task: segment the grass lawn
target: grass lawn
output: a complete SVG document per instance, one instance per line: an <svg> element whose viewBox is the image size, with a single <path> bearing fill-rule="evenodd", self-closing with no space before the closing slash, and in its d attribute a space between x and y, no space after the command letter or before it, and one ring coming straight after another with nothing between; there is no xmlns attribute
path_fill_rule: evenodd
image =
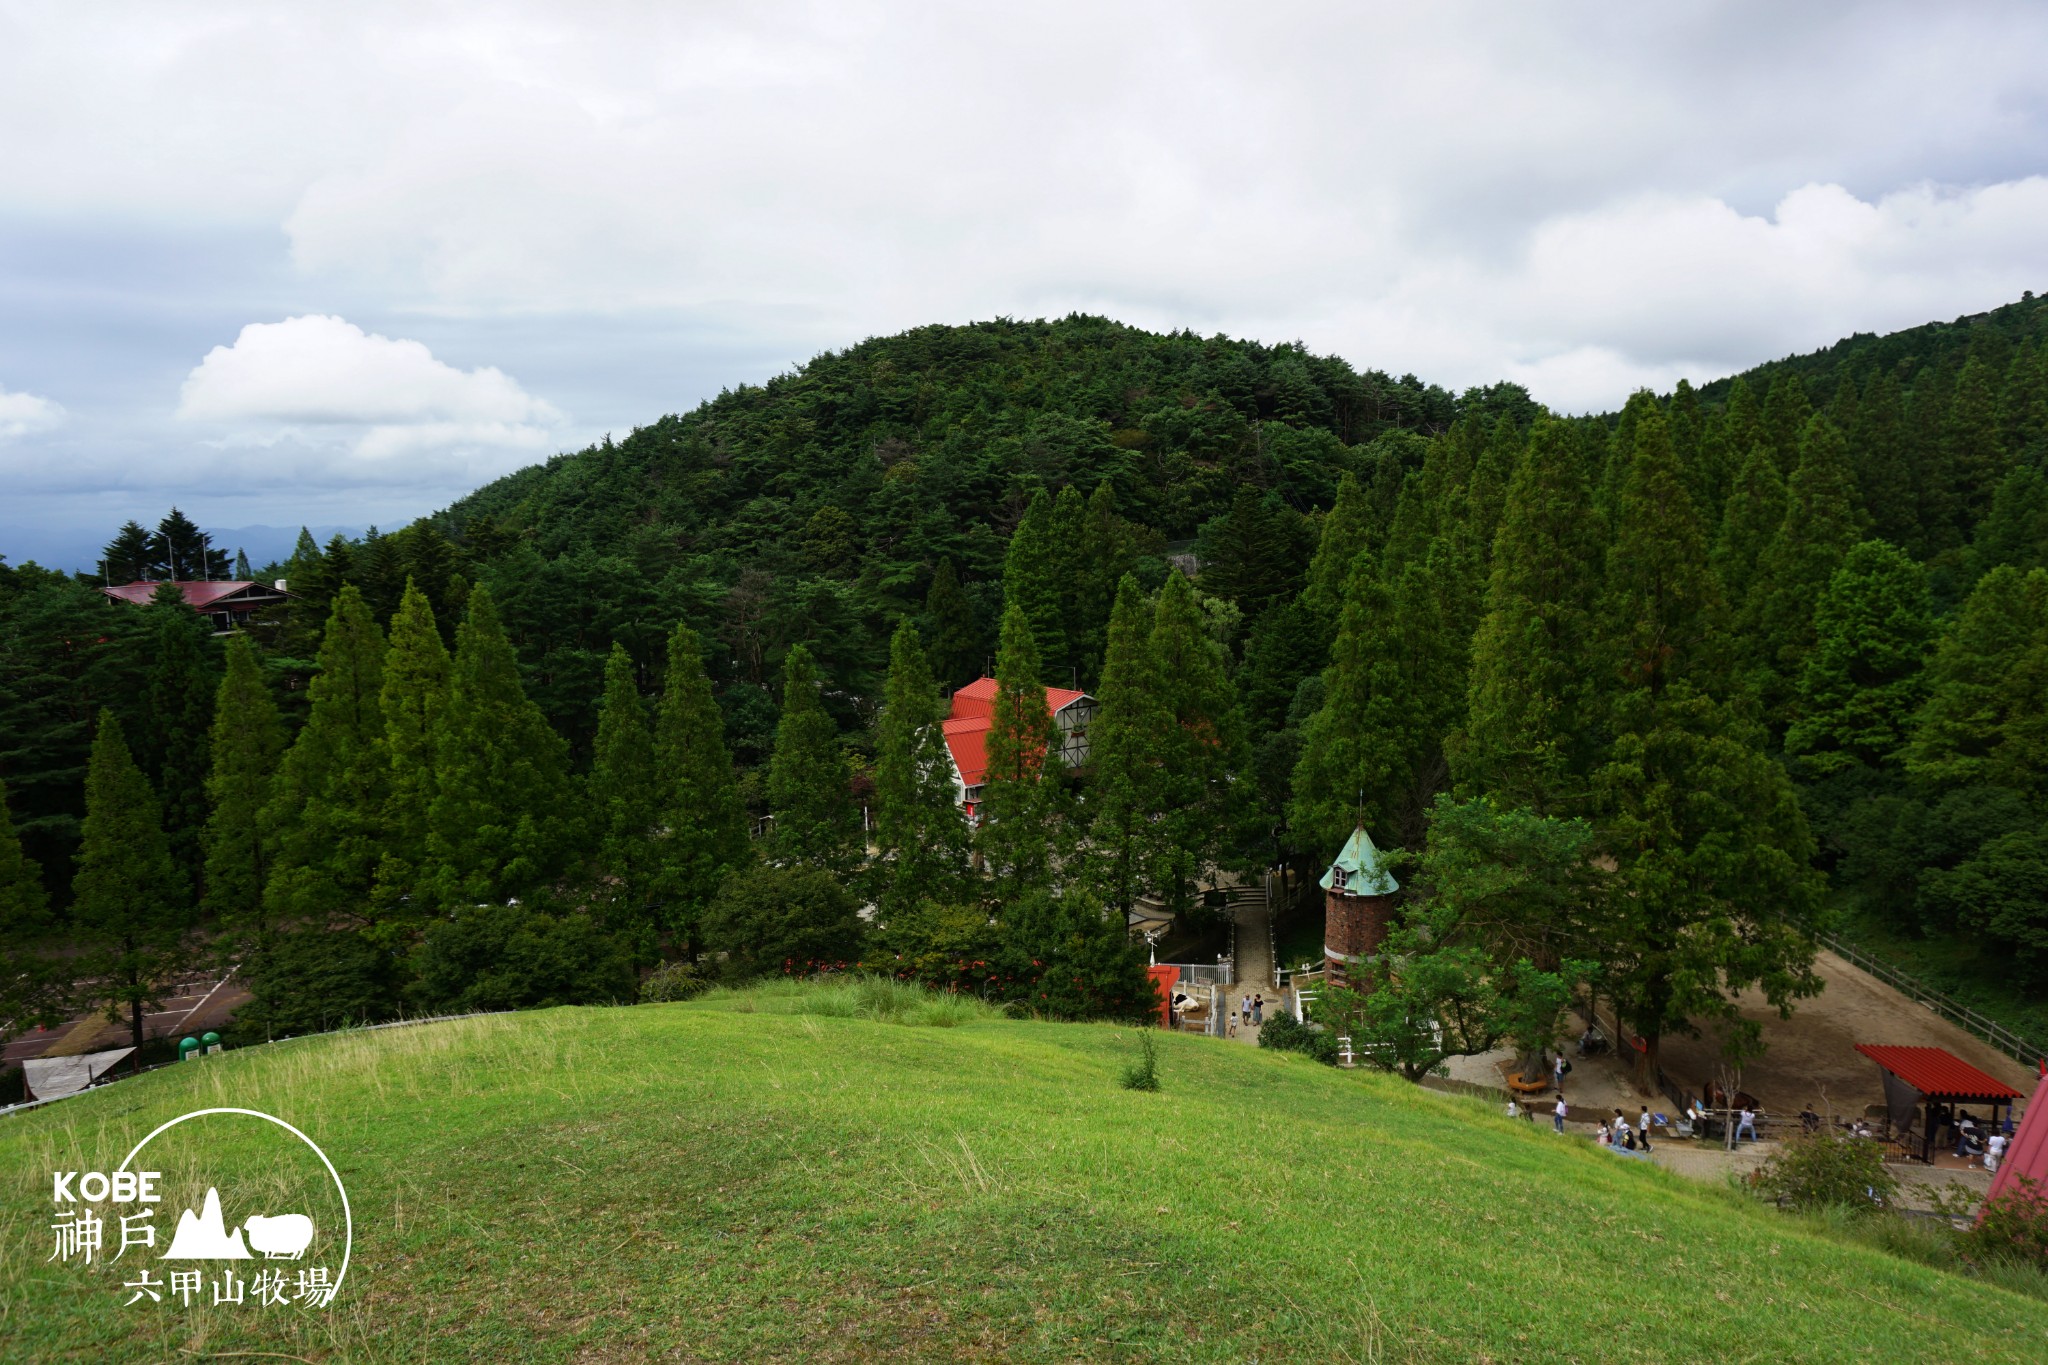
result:
<svg viewBox="0 0 2048 1365"><path fill-rule="evenodd" d="M188 1063L0 1123L0 1356L11 1361L309 1361L968 1360L1465 1361L2040 1361L2048 1358L2048 1303L1837 1240L1734 1196L1496 1117L1489 1107L1214 1039L1159 1036L1163 1091L1130 1093L1116 1079L1136 1051L1130 1029L999 1020L969 1006L912 1012L903 1023L847 1016L840 992L723 994L680 1005L558 1010L288 1042ZM333 1157L354 1202L355 1258L342 1294L328 1310L121 1304L122 1265L88 1270L49 1263L50 1169L112 1169L143 1133L188 1109L219 1105L264 1109L301 1127ZM252 1120L150 1149L175 1199L204 1194L196 1170L247 1169L273 1210L324 1197Z"/></svg>

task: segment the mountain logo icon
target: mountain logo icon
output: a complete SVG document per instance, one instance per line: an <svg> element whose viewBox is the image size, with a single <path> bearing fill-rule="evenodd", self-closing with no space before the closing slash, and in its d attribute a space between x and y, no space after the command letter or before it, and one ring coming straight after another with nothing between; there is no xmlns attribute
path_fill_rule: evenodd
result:
<svg viewBox="0 0 2048 1365"><path fill-rule="evenodd" d="M213 1259L246 1260L254 1258L244 1243L241 1229L228 1233L225 1227L217 1188L208 1187L202 1212L196 1216L189 1208L181 1213L171 1244L162 1259Z"/></svg>

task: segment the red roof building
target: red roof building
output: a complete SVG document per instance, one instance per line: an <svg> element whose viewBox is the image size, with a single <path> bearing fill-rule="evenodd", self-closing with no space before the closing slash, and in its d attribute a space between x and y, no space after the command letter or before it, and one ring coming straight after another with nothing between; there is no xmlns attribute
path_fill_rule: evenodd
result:
<svg viewBox="0 0 2048 1365"><path fill-rule="evenodd" d="M978 804L988 768L987 737L993 723L993 709L997 684L993 678L984 676L954 692L950 715L942 723L946 743L953 765L961 803L972 817ZM1087 728L1097 702L1085 692L1047 687L1047 707L1058 732L1058 757L1069 769L1084 766L1088 758Z"/></svg>
<svg viewBox="0 0 2048 1365"><path fill-rule="evenodd" d="M250 616L260 608L286 602L289 598L281 580L275 587L252 581L177 581L172 584L195 611L213 618L216 630L223 633L245 624ZM164 583L150 581L139 581L123 585L103 587L101 592L110 599L137 605L147 605Z"/></svg>
<svg viewBox="0 0 2048 1365"><path fill-rule="evenodd" d="M1925 1105L1918 1119L1922 1161L1932 1160L1936 1108L1961 1104L1989 1105L1995 1127L1998 1109L2024 1097L2021 1092L1939 1047L1856 1044L1854 1049L1877 1064L1884 1073L1886 1099L1895 1123L1901 1126L1913 1116L1916 1106Z"/></svg>

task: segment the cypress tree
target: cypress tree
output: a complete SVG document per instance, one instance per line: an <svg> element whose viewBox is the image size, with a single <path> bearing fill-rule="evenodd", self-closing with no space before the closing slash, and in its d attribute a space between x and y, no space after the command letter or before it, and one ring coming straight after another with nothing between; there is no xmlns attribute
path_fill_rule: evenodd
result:
<svg viewBox="0 0 2048 1365"><path fill-rule="evenodd" d="M1056 750L1056 732L1039 669L1036 634L1021 605L1012 602L1002 621L991 726L986 739L988 765L979 810L978 847L1004 901L1048 887L1057 860L1055 844L1058 835L1060 758Z"/></svg>
<svg viewBox="0 0 2048 1365"><path fill-rule="evenodd" d="M666 675L655 730L655 783L658 813L654 873L656 892L663 906L662 925L670 934L691 934L728 874L752 859L746 821L724 736L724 725L704 666L698 635L686 624L678 623L668 642Z"/></svg>
<svg viewBox="0 0 2048 1365"><path fill-rule="evenodd" d="M600 709L587 792L596 832L596 867L603 897L613 909L611 919L617 927L653 929L648 921L658 797L653 736L637 682L635 665L623 645L615 641L607 658L604 693Z"/></svg>
<svg viewBox="0 0 2048 1365"><path fill-rule="evenodd" d="M1279 729L1303 679L1318 674L1328 658L1329 640L1320 621L1299 599L1272 605L1254 621L1245 641L1242 664L1237 674L1241 703L1246 721L1255 735Z"/></svg>
<svg viewBox="0 0 2048 1365"><path fill-rule="evenodd" d="M1613 689L1608 710L1613 741L1595 780L1596 807L1614 868L1605 978L1620 1011L1647 1043L1638 1060L1643 1080L1654 1080L1662 1035L1701 1017L1736 1019L1735 995L1755 985L1780 1008L1820 987L1811 970L1812 946L1796 923L1815 904L1811 836L1784 769L1761 751L1760 737L1715 699L1727 676L1720 651L1727 615L1661 414L1646 414L1638 426L1630 469L1621 491L1601 613L1608 626L1602 671Z"/></svg>
<svg viewBox="0 0 2048 1365"><path fill-rule="evenodd" d="M1342 610L1349 572L1359 553L1369 548L1374 516L1367 496L1354 474L1347 472L1340 479L1334 504L1322 520L1316 551L1311 560L1299 602L1311 617L1311 628L1320 644L1318 651L1325 659Z"/></svg>
<svg viewBox="0 0 2048 1365"><path fill-rule="evenodd" d="M930 634L930 662L934 674L944 685L955 686L971 679L979 673L981 658L980 634L976 627L973 605L960 585L951 558L942 558L937 566L925 602L925 622Z"/></svg>
<svg viewBox="0 0 2048 1365"><path fill-rule="evenodd" d="M1758 575L1758 565L1777 536L1785 518L1786 492L1773 452L1765 445L1752 446L1730 491L1713 548L1712 564L1732 611L1739 614L1746 605Z"/></svg>
<svg viewBox="0 0 2048 1365"><path fill-rule="evenodd" d="M1814 413L1803 382L1795 372L1782 370L1774 377L1763 405L1762 420L1766 439L1776 454L1780 473L1789 478L1798 463L1807 426Z"/></svg>
<svg viewBox="0 0 2048 1365"><path fill-rule="evenodd" d="M380 916L393 915L410 899L428 861L428 831L431 826L441 721L448 703L451 675L451 662L427 594L410 578L391 624L378 703L384 723L384 747L390 770L384 813L384 845L373 899Z"/></svg>
<svg viewBox="0 0 2048 1365"><path fill-rule="evenodd" d="M1097 694L1098 705L1089 728L1089 798L1095 855L1090 861L1105 902L1127 914L1144 887L1146 870L1151 861L1149 813L1154 809L1164 727L1151 647L1152 618L1137 580L1128 574L1120 582L1107 633L1105 661Z"/></svg>
<svg viewBox="0 0 2048 1365"><path fill-rule="evenodd" d="M1859 406L1852 444L1856 454L1856 472L1863 505L1875 537L1903 547L1912 545L1921 537L1918 492L1905 437L1903 404L1897 379L1887 372L1872 379Z"/></svg>
<svg viewBox="0 0 2048 1365"><path fill-rule="evenodd" d="M2001 440L2008 460L2016 464L2040 464L2048 453L2048 350L2038 349L2030 339L2017 349L2007 368L2000 394L1999 420Z"/></svg>
<svg viewBox="0 0 2048 1365"><path fill-rule="evenodd" d="M1020 608L1033 632L1036 657L1041 662L1062 660L1067 652L1065 612L1068 585L1061 575L1065 557L1056 541L1053 500L1041 489L1035 494L1011 538L1005 556L1003 588L1006 620L1009 607Z"/></svg>
<svg viewBox="0 0 2048 1365"><path fill-rule="evenodd" d="M1847 553L1862 537L1860 508L1844 439L1824 414L1812 417L1801 449L1800 462L1788 484L1785 515L1771 543L1757 563L1757 586L1750 592L1740 619L1755 662L1755 686L1768 714L1782 721L1790 711L1793 693L1814 643L1813 610Z"/></svg>
<svg viewBox="0 0 2048 1365"><path fill-rule="evenodd" d="M1069 484L1062 488L1054 500L1052 531L1055 576L1060 588L1061 616L1065 639L1065 652L1056 659L1047 659L1048 672L1056 675L1063 683L1076 682L1086 643L1085 619L1080 609L1085 596L1083 577L1086 504L1078 490Z"/></svg>
<svg viewBox="0 0 2048 1365"><path fill-rule="evenodd" d="M1930 368L1917 376L1908 397L1904 434L1909 464L1912 470L1919 532L1906 548L1917 557L1927 561L1961 544L1961 512L1950 443L1945 439L1954 377L1941 368Z"/></svg>
<svg viewBox="0 0 2048 1365"><path fill-rule="evenodd" d="M772 846L777 859L787 864L810 864L841 875L851 870L860 855L861 819L851 791L851 770L834 721L824 708L816 666L808 649L799 644L791 649L785 661L782 710L770 763L767 786L770 810L774 817Z"/></svg>
<svg viewBox="0 0 2048 1365"><path fill-rule="evenodd" d="M1479 551L1482 567L1490 554L1504 506L1507 488L1526 445L1523 431L1505 414L1496 422L1474 468L1470 497L1472 539Z"/></svg>
<svg viewBox="0 0 2048 1365"><path fill-rule="evenodd" d="M2001 565L2011 565L2024 571L2043 565L2043 556L2048 553L2048 479L2038 467L2023 465L2015 467L1999 484L1988 512L1978 523L1968 559L1973 578Z"/></svg>
<svg viewBox="0 0 2048 1365"><path fill-rule="evenodd" d="M1773 443L1765 424L1761 408L1754 391L1745 378L1737 377L1731 382L1724 408L1729 450L1739 457L1746 457L1747 452L1760 445L1772 447ZM1786 471L1780 470L1781 480Z"/></svg>
<svg viewBox="0 0 2048 1365"><path fill-rule="evenodd" d="M875 834L879 891L877 902L885 916L929 902L951 903L959 897L966 872L966 829L942 728L947 709L933 680L922 643L914 627L906 620L899 625L891 645L891 665L878 727L875 775Z"/></svg>
<svg viewBox="0 0 2048 1365"><path fill-rule="evenodd" d="M264 809L285 750L284 727L255 650L247 636L238 632L227 641L225 673L216 698L211 737L211 758L206 790L210 811L205 831L205 909L226 926L253 929L259 951L267 945L267 920L263 913L265 885L271 863L271 840Z"/></svg>
<svg viewBox="0 0 2048 1365"><path fill-rule="evenodd" d="M1403 690L1398 641L1393 638L1392 600L1370 552L1354 561L1329 667L1324 672L1324 703L1307 724L1294 777L1290 825L1307 847L1338 847L1357 823L1385 832L1398 820L1406 781L1403 731L1412 713Z"/></svg>
<svg viewBox="0 0 2048 1365"><path fill-rule="evenodd" d="M1914 722L1913 734L1904 757L1908 775L1932 791L1943 792L1980 784L2011 785L2014 766L2003 752L2014 720L2039 707L2039 701L2016 696L2012 686L2035 639L2048 622L2048 571L2038 570L2024 575L2009 566L1992 569L1979 581L1942 638L1927 671L1927 697Z"/></svg>
<svg viewBox="0 0 2048 1365"><path fill-rule="evenodd" d="M1129 571L1133 555L1130 528L1117 513L1114 489L1108 479L1102 479L1088 499L1082 530L1076 614L1081 639L1081 670L1085 684L1092 686L1101 672L1106 645L1106 627L1122 576Z"/></svg>
<svg viewBox="0 0 2048 1365"><path fill-rule="evenodd" d="M569 776L567 746L524 693L513 652L487 588L472 590L450 670L448 696L435 731L433 792L430 804L421 885L426 902L438 908L501 903L546 885L566 869L576 852L575 791Z"/></svg>
<svg viewBox="0 0 2048 1365"><path fill-rule="evenodd" d="M1997 377L1981 357L1973 354L1957 375L1941 435L1961 535L1966 538L1988 508L1994 491L2007 471L2008 463L2000 430Z"/></svg>
<svg viewBox="0 0 2048 1365"><path fill-rule="evenodd" d="M266 825L277 833L277 845L265 893L266 907L273 918L306 919L323 926L334 915L365 915L383 849L383 811L390 780L380 700L385 642L359 591L347 584L337 592L319 644L318 670L311 681L308 717L281 763L267 808Z"/></svg>
<svg viewBox="0 0 2048 1365"><path fill-rule="evenodd" d="M82 968L108 982L110 1000L127 1006L133 1046L143 1046L143 1012L158 1000L161 986L183 960L183 938L190 925L189 903L177 885L178 875L160 821L158 804L145 776L134 762L113 712L101 711L86 779L86 809L73 884L72 925L88 950Z"/></svg>
<svg viewBox="0 0 2048 1365"><path fill-rule="evenodd" d="M1182 914L1193 908L1196 883L1216 870L1245 831L1250 791L1241 778L1249 769L1249 747L1235 694L1228 678L1223 648L1210 636L1192 586L1179 573L1171 573L1158 596L1148 648L1158 700L1159 742L1158 784L1149 814L1157 825L1148 877L1171 911Z"/></svg>
<svg viewBox="0 0 2048 1365"><path fill-rule="evenodd" d="M1872 539L1852 548L1813 611L1816 643L1799 679L1799 718L1786 734L1786 751L1802 773L1823 777L1861 765L1875 771L1892 760L1905 744L1924 693L1923 671L1933 630L1925 577L1920 567L1894 545Z"/></svg>
<svg viewBox="0 0 2048 1365"><path fill-rule="evenodd" d="M1599 547L1590 486L1580 443L1568 425L1544 415L1531 428L1528 450L1511 481L1494 547L1485 614L1473 642L1466 729L1453 750L1453 769L1461 787L1470 795L1490 794L1505 806L1555 813L1584 796L1591 760L1585 714L1585 663Z"/></svg>
<svg viewBox="0 0 2048 1365"><path fill-rule="evenodd" d="M1719 485L1718 470L1709 466L1707 447L1707 422L1696 391L1687 379L1680 378L1666 409L1674 453L1682 470L1696 509L1700 509L1704 521L1708 509L1719 510L1725 498L1725 491Z"/></svg>
<svg viewBox="0 0 2048 1365"><path fill-rule="evenodd" d="M1199 543L1203 592L1235 604L1248 616L1255 616L1273 602L1292 597L1300 590L1306 535L1299 518L1276 499L1247 484L1237 486L1227 513L1203 525Z"/></svg>
<svg viewBox="0 0 2048 1365"><path fill-rule="evenodd" d="M188 606L176 586L161 585L146 612L156 620L155 653L149 679L149 706L139 744L140 760L157 791L164 828L188 903L193 903L203 872L205 856L202 836L206 820L205 784L216 677L209 656L213 647L207 622Z"/></svg>

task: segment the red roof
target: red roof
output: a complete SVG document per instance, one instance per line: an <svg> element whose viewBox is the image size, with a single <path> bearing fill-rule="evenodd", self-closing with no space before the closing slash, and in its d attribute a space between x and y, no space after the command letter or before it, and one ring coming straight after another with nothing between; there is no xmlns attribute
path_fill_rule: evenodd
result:
<svg viewBox="0 0 2048 1365"><path fill-rule="evenodd" d="M2022 1098L2021 1092L1981 1071L1940 1047L1855 1044L1857 1051L1923 1094L1953 1099L1987 1102Z"/></svg>
<svg viewBox="0 0 2048 1365"><path fill-rule="evenodd" d="M993 706L997 685L993 678L984 676L960 688L952 695L951 716L943 722L944 736L964 785L971 788L984 783L988 765L987 752L987 735L993 724ZM1047 687L1048 713L1054 715L1087 696L1085 692Z"/></svg>
<svg viewBox="0 0 2048 1365"><path fill-rule="evenodd" d="M274 593L276 589L251 581L179 581L172 584L179 590L187 604L196 610L202 610L223 599L255 588L265 594ZM148 604L163 583L151 581L140 581L124 585L103 587L102 592L109 597L139 605Z"/></svg>

